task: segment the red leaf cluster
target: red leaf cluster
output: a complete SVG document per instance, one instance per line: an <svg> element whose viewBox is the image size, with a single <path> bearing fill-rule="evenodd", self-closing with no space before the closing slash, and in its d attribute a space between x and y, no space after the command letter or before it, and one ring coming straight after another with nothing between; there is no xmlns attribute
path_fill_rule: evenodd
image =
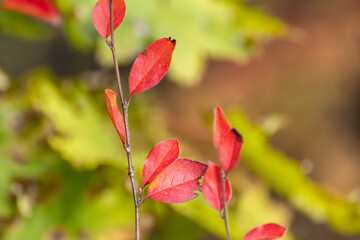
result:
<svg viewBox="0 0 360 240"><path fill-rule="evenodd" d="M177 139L171 139L158 143L150 152L145 161L142 175L143 189L148 185L147 195L144 200L149 198L158 201L169 203L180 203L192 200L199 195L196 191L201 189L208 204L215 209L226 219L226 215L222 211L230 200L232 195L232 188L226 174L234 168L238 161L243 142L243 138L236 130L231 128L220 108L215 108L214 113L214 146L219 151L220 166L209 161L209 165L196 161L184 158L179 158L180 149ZM134 94L148 90L158 84L166 74L169 68L176 41L169 38L162 38L150 44L136 59L130 72L129 81L130 98ZM94 25L99 34L105 38L109 37L111 33L109 0L99 0L93 10L92 14ZM107 109L111 119L125 147L125 134L124 121L117 104L116 93L106 88L105 92ZM242 240L268 240L280 238L285 234L286 228L276 224L266 224L249 231ZM113 26L114 30L122 23L126 9L124 0L113 0ZM28 0L6 0L2 3L9 8L9 2L33 2ZM202 187L199 180L204 176ZM47 2L47 0L38 0L37 2ZM125 100L122 104L128 104Z"/></svg>
<svg viewBox="0 0 360 240"><path fill-rule="evenodd" d="M232 191L230 182L226 176L229 171L233 169L238 161L243 141L242 136L238 133L236 129L232 129L229 124L220 108L216 108L214 111L214 136L213 141L215 147L219 152L220 163L221 167L213 163L209 162L208 168L205 174L202 186L203 195L210 206L215 209L222 215L222 210L225 209L225 205L231 198ZM244 236L243 240L269 240L281 238L285 234L286 229L280 225L271 223L272 224L266 224L253 229ZM222 177L224 178L225 184L224 194L223 195ZM221 168L223 169L223 174L221 169Z"/></svg>
<svg viewBox="0 0 360 240"><path fill-rule="evenodd" d="M236 130L231 128L224 115L220 108L216 108L214 111L214 137L213 139L214 145L219 152L219 155L221 167L217 165L210 162L207 172L205 174L202 187L202 191L205 198L209 205L215 209L221 214L221 212L225 205L223 198L222 186L221 177L221 168L226 172L227 173L234 168L238 161L243 141L242 137ZM225 193L226 203L230 200L232 192L230 182L226 177L225 180Z"/></svg>
<svg viewBox="0 0 360 240"><path fill-rule="evenodd" d="M255 228L248 232L243 238L243 240L269 240L276 239L280 238L284 236L286 232L286 228L280 225L272 223L268 224L266 224Z"/></svg>
<svg viewBox="0 0 360 240"><path fill-rule="evenodd" d="M99 0L96 5L93 9L92 16L94 26L98 33L105 38L108 38L111 34L110 15L109 0ZM114 32L118 26L119 27L123 20L125 15L126 8L124 0L113 0L113 9L112 7L113 15L113 24Z"/></svg>
<svg viewBox="0 0 360 240"><path fill-rule="evenodd" d="M200 189L200 185L199 181L206 171L207 166L203 163L184 158L179 158L179 145L177 139L170 139L159 143L151 150L145 161L142 178L143 178L143 186L149 185L148 192L145 199L149 198L158 201L169 203L179 203L189 201L193 199L198 195L195 191Z"/></svg>
<svg viewBox="0 0 360 240"><path fill-rule="evenodd" d="M58 25L62 23L62 18L59 12L53 2L49 0L4 0L0 5L1 8L14 11L34 17L53 24Z"/></svg>

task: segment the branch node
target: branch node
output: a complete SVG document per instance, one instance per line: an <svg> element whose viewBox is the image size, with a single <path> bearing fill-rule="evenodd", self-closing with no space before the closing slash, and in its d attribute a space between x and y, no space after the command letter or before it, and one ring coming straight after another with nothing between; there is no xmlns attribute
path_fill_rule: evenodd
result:
<svg viewBox="0 0 360 240"><path fill-rule="evenodd" d="M131 146L129 145L125 147L125 151L128 153L132 152L131 151Z"/></svg>
<svg viewBox="0 0 360 240"><path fill-rule="evenodd" d="M135 178L135 170L130 168L129 167L128 172L129 177L133 178L134 176Z"/></svg>

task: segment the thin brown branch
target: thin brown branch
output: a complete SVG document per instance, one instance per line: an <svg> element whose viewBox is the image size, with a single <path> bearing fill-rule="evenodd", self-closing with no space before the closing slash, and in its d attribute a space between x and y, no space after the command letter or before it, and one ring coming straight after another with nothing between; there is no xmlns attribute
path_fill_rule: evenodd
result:
<svg viewBox="0 0 360 240"><path fill-rule="evenodd" d="M128 109L129 103L125 101L122 89L120 74L115 45L114 31L113 16L113 0L109 0L110 19L111 39L110 41L106 40L111 50L115 67L117 80L119 91L124 120L125 136L125 150L127 155L128 163L128 174L130 178L133 196L135 209L135 240L140 240L140 229L139 222L140 224L139 217L140 217L139 212L140 203L137 194L137 190L135 176L135 170L132 163L131 149L130 136L128 116Z"/></svg>
<svg viewBox="0 0 360 240"><path fill-rule="evenodd" d="M224 222L226 228L227 234L227 239L230 240L232 239L231 236L228 221L227 214L226 199L225 188L226 174L223 168L220 165L221 173L220 172L221 176L222 193L222 197L224 206L223 207L223 211L221 216Z"/></svg>

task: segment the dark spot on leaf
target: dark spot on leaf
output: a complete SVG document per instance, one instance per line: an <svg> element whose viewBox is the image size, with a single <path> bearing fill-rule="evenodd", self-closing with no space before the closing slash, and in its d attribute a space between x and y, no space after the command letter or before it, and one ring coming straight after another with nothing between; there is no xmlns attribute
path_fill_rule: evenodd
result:
<svg viewBox="0 0 360 240"><path fill-rule="evenodd" d="M241 134L234 128L232 128L231 131L235 134L236 138L237 141L243 143L243 138Z"/></svg>
<svg viewBox="0 0 360 240"><path fill-rule="evenodd" d="M145 50L143 50L142 53L145 57L147 55L147 51Z"/></svg>
<svg viewBox="0 0 360 240"><path fill-rule="evenodd" d="M174 43L175 46L176 44L176 39L172 39L170 36L169 39L172 43Z"/></svg>

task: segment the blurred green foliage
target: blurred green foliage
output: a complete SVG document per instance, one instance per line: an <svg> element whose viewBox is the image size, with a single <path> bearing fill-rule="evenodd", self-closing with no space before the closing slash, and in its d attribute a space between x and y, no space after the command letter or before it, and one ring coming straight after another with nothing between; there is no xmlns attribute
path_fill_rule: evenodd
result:
<svg viewBox="0 0 360 240"><path fill-rule="evenodd" d="M31 150L31 144L25 144L26 140L24 139L19 139L14 132L10 131L6 123L11 124L16 124L17 115L19 106L18 107L19 102L15 101L10 104L1 102L0 107L1 107L0 118L0 138L1 142L0 147L0 157L1 161L0 176L0 217L8 217L14 214L14 209L8 196L11 185L14 179L31 178L35 177L44 171L45 167L38 162L35 157L36 153ZM16 160L20 160L25 151L31 151L35 154L29 155L29 163L26 167L16 162Z"/></svg>
<svg viewBox="0 0 360 240"><path fill-rule="evenodd" d="M38 39L47 39L51 36L54 31L54 29L38 20L36 20L27 16L10 11L4 10L0 8L0 31L10 34L14 34L21 37L33 40Z"/></svg>
<svg viewBox="0 0 360 240"><path fill-rule="evenodd" d="M93 168L106 163L117 165L122 162L121 167L125 167L125 161L119 161L125 159L118 137L113 134L113 129L110 123L104 120L98 109L96 109L92 100L81 88L77 88L67 94L71 99L70 101L65 98L53 84L49 81L49 77L45 73L32 74L30 93L30 99L34 108L38 111L42 112L52 126L54 131L62 134L51 135L48 139L50 145L59 152L74 165L78 167ZM103 124L104 121L109 124Z"/></svg>
<svg viewBox="0 0 360 240"><path fill-rule="evenodd" d="M177 45L170 70L171 79L181 84L188 85L194 85L201 80L209 58L219 58L237 61L245 61L254 50L257 42L282 35L286 32L286 26L281 22L264 14L241 1L187 0L180 1L170 0L155 0L149 1L134 0L126 2L127 8L125 20L115 33L118 57L121 64L131 64L135 58L148 44L157 39L170 36L177 39ZM58 0L57 4L64 18L64 23L62 29L68 40L73 46L84 51L95 51L98 62L104 66L113 67L112 57L103 39L95 30L92 23L91 13L96 1L80 0ZM33 39L37 37L42 39L50 36L57 30L45 24L26 16L0 9L0 30Z"/></svg>
<svg viewBox="0 0 360 240"><path fill-rule="evenodd" d="M13 224L8 225L4 233L4 239L39 239L59 235L67 239L81 239L83 235L95 240L106 239L114 239L120 235L126 239L131 238L133 223L133 210L126 168L126 160L121 150L121 142L117 139L116 131L112 131L111 121L106 116L106 107L93 101L98 97L91 97L79 81L74 81L64 89L57 86L59 82L43 71L36 71L27 81L26 93L20 97L16 89L10 96L16 96L16 101L11 97L2 101L1 113L3 126L0 132L8 144L2 146L2 164L11 164L4 169L6 178L1 182L4 187L0 189L0 201L6 203L1 216L6 219L16 219ZM194 239L211 234L224 237L226 233L218 213L209 207L202 196L189 203L168 205L149 200L142 206L143 222L143 230L149 239L167 239L177 236L181 238ZM289 226L291 216L285 206L271 200L267 189L263 186L251 183L242 175L233 185L236 192L241 192L241 198L235 194L233 203L230 207L230 219L234 236L238 239L251 228L267 221L274 221ZM135 140L134 161L139 178L145 157L159 137L165 138L171 135L164 129L163 136L159 136L143 127L143 121L161 122L160 115L151 117L145 109L148 104L140 98L137 102L132 102L132 132L135 138L141 133L141 140ZM26 144L21 148L23 159L14 160L10 150L25 139ZM20 130L14 129L11 124L17 117L22 125ZM7 139L13 135L17 144ZM9 194L16 200L9 202ZM170 225L166 219L175 219ZM158 228L168 231L154 232ZM20 135L14 132L22 130ZM173 217L180 214L184 217ZM286 239L292 239L290 234ZM21 107L17 108L15 102Z"/></svg>
<svg viewBox="0 0 360 240"><path fill-rule="evenodd" d="M342 232L353 233L360 233L360 203L347 200L339 196L333 196L322 189L304 175L298 163L294 160L290 159L280 152L271 148L266 135L262 130L251 123L245 118L244 114L238 111L235 111L228 116L230 123L241 132L246 140L246 146L242 153L243 158L247 165L255 171L260 176L275 190L280 194L284 196L300 211L308 215L317 222L327 222L335 229Z"/></svg>
<svg viewBox="0 0 360 240"><path fill-rule="evenodd" d="M123 25L116 31L115 35L119 52L118 56L121 63L127 63L140 53L139 49L143 49L149 43L159 38L170 36L177 40L177 45L173 55L172 65L169 72L172 80L185 85L193 85L199 82L205 69L208 58L226 59L238 61L246 59L252 52L256 41L284 34L286 28L284 24L279 21L269 17L246 5L241 1L185 0L181 1L171 0L165 1L161 0L149 1L134 0L127 2L127 12ZM97 45L97 59L106 66L112 66L112 58L108 53L108 49L103 40L99 38Z"/></svg>

